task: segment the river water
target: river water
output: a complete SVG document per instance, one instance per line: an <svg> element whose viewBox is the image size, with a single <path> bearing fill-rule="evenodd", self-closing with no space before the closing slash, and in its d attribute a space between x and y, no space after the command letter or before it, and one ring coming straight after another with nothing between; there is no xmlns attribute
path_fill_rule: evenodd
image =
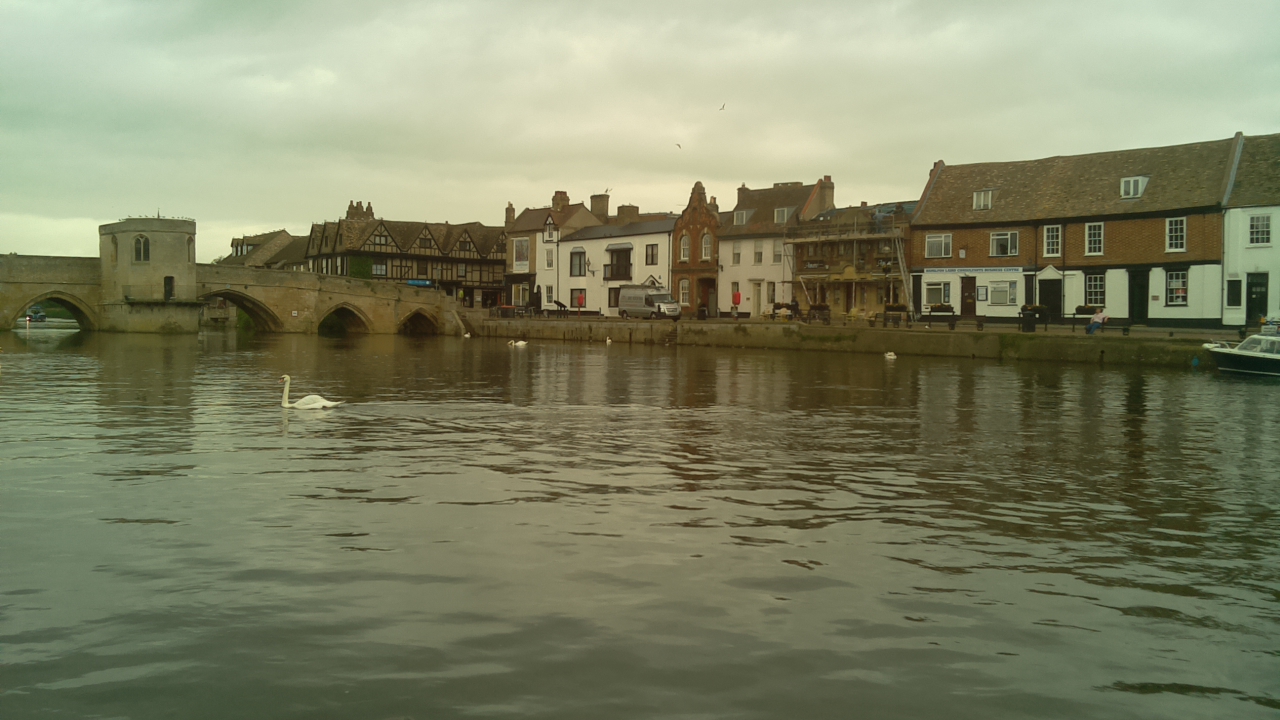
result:
<svg viewBox="0 0 1280 720"><path fill-rule="evenodd" d="M1280 702L1280 384L1189 372L737 350L536 342L518 350L496 340L234 336L147 337L34 330L0 334L0 718L210 718L1277 718ZM346 402L331 412L280 408L280 374L292 374L294 396L315 392Z"/></svg>

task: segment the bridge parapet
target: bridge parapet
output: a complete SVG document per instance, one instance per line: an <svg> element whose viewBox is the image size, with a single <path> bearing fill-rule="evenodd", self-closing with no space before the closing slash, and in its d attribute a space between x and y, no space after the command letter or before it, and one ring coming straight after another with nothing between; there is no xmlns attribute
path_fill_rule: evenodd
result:
<svg viewBox="0 0 1280 720"><path fill-rule="evenodd" d="M198 265L196 273L199 298L222 297L242 308L260 328L275 332L315 333L325 318L336 312L345 319L348 329L372 333L397 333L410 321L414 329L421 329L421 322L414 319L415 314L424 318L436 332L443 334L461 334L463 330L457 314L458 304L444 293L432 288L419 288L392 282L357 279L306 272L212 265Z"/></svg>
<svg viewBox="0 0 1280 720"><path fill-rule="evenodd" d="M10 328L21 322L29 306L52 300L67 308L87 330L100 328L101 270L98 258L13 255L0 255L0 330Z"/></svg>

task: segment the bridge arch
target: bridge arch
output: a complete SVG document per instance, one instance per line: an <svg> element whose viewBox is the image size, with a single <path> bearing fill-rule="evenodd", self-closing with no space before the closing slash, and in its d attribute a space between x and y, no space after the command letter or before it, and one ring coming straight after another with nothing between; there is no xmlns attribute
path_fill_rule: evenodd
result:
<svg viewBox="0 0 1280 720"><path fill-rule="evenodd" d="M99 325L97 315L90 304L75 295L59 290L44 292L35 296L19 306L16 314L12 319L11 326L16 328L24 325L26 312L31 306L51 301L68 310L76 320L81 330L90 331L97 330Z"/></svg>
<svg viewBox="0 0 1280 720"><path fill-rule="evenodd" d="M439 322L423 309L414 309L398 322L396 330L398 334L413 335L432 335L439 334Z"/></svg>
<svg viewBox="0 0 1280 720"><path fill-rule="evenodd" d="M366 314L357 307L343 301L331 307L322 313L318 313L320 320L317 326L317 333L335 332L342 333L355 333L366 334L372 332L373 324Z"/></svg>
<svg viewBox="0 0 1280 720"><path fill-rule="evenodd" d="M245 293L229 289L219 289L203 295L199 299L221 298L230 302L249 316L256 329L267 332L284 332L284 324L276 313L268 306L252 296Z"/></svg>

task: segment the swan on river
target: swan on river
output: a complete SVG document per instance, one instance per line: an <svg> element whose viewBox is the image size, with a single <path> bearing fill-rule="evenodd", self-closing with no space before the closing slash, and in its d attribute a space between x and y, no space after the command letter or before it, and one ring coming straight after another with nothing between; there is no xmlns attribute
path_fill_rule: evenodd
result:
<svg viewBox="0 0 1280 720"><path fill-rule="evenodd" d="M515 341L517 340L512 340L508 342L509 347L510 346L518 347L522 348L527 346L528 342L524 340Z"/></svg>
<svg viewBox="0 0 1280 720"><path fill-rule="evenodd" d="M343 401L330 401L318 395L308 395L293 403L289 403L290 384L291 380L290 376L286 374L281 376L280 382L284 383L284 388L282 396L281 406L285 408L308 409L313 409L330 408L342 404Z"/></svg>

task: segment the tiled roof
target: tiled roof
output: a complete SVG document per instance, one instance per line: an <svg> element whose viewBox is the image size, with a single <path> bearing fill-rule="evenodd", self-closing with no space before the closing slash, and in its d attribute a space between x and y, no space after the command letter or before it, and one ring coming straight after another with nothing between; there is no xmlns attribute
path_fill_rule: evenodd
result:
<svg viewBox="0 0 1280 720"><path fill-rule="evenodd" d="M676 222L675 216L665 219L633 223L619 226L615 225L604 225L585 228L563 238L562 242L578 241L605 238L623 237L659 233L668 233L672 231Z"/></svg>
<svg viewBox="0 0 1280 720"><path fill-rule="evenodd" d="M251 236L247 236L242 239L243 243L255 246L250 252L242 256L226 258L219 264L230 265L244 265L250 267L271 267L277 255L287 247L293 238L286 230L282 229Z"/></svg>
<svg viewBox="0 0 1280 720"><path fill-rule="evenodd" d="M733 212L720 212L721 221L719 234L721 238L739 235L754 235L768 233L778 233L787 224L794 223L813 194L815 188L814 184L805 185L797 183L780 183L770 188L739 191L739 200ZM779 225L774 222L775 209L788 208L792 210L786 223ZM747 222L741 226L733 224L734 212L748 211Z"/></svg>
<svg viewBox="0 0 1280 720"><path fill-rule="evenodd" d="M935 225L1024 222L1045 219L1106 216L1211 207L1221 202L1234 151L1233 138L1175 146L1118 151L1026 161L942 166L927 186L912 222L916 225ZM1121 179L1143 175L1150 178L1141 197L1134 199L1121 199ZM974 210L974 192L993 189L992 205L989 210Z"/></svg>
<svg viewBox="0 0 1280 720"><path fill-rule="evenodd" d="M539 231L544 229L548 217L550 217L558 228L563 228L572 221L583 219L574 217L579 213L585 213L594 218L582 202L570 205L559 211L555 211L551 207L547 207L523 210L515 220L511 230L513 232ZM593 223L583 222L580 225L588 225Z"/></svg>
<svg viewBox="0 0 1280 720"><path fill-rule="evenodd" d="M1245 136L1233 186L1227 202L1228 207L1272 206L1280 204L1280 133L1262 136Z"/></svg>

